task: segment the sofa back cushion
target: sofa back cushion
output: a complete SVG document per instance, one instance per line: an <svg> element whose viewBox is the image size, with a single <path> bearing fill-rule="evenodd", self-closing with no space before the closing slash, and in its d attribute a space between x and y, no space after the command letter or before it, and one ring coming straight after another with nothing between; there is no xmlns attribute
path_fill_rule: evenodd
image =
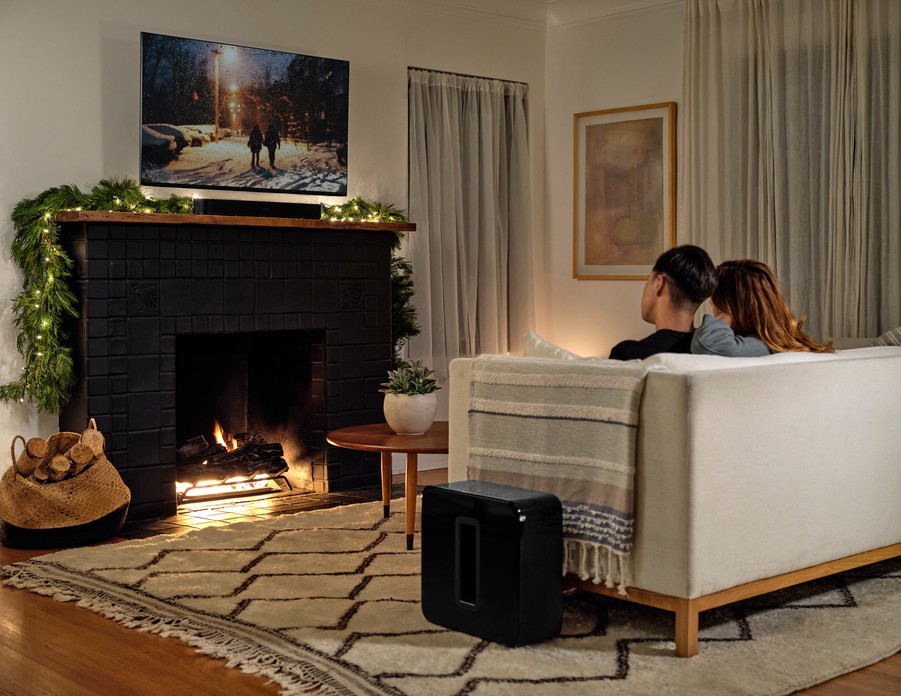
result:
<svg viewBox="0 0 901 696"><path fill-rule="evenodd" d="M831 353L787 352L758 357L747 358L705 355L666 353L658 354L645 359L644 362L658 369L678 373L691 373L704 371L743 368L755 368L792 363L831 362L832 361L887 356L886 357L901 355L901 348L897 347L879 346L838 351Z"/></svg>

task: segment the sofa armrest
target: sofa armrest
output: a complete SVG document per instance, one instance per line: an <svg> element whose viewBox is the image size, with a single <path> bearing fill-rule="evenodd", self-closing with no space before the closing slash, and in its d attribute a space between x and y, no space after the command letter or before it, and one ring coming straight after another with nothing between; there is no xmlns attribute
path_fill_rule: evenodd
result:
<svg viewBox="0 0 901 696"><path fill-rule="evenodd" d="M684 586L666 593L690 598L841 558L901 541L901 469L898 465L901 437L896 418L901 409L901 352L893 355L775 365L682 375L684 399L671 405L671 423L679 423L685 437L681 444L665 434L664 422L653 423L643 413L641 426L650 440L640 455L637 489L644 487L636 524L657 537L650 540L637 531L636 551L642 558L637 569L646 581L653 562L655 583L663 582L663 572L685 572ZM673 542L682 544L683 561L670 568L656 562ZM647 406L666 408L653 380L648 379ZM668 469L676 466L678 488L667 491L662 482L674 475ZM654 506L675 506L671 519L662 518ZM663 526L678 519L679 529Z"/></svg>
<svg viewBox="0 0 901 696"><path fill-rule="evenodd" d="M459 358L451 361L449 365L449 409L448 413L449 429L448 476L448 482L467 480L469 441L468 418L469 382L473 358Z"/></svg>

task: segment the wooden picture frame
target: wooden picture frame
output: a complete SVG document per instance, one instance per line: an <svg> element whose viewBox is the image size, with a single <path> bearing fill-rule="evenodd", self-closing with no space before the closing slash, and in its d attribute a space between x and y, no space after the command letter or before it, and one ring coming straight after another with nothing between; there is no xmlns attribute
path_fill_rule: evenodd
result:
<svg viewBox="0 0 901 696"><path fill-rule="evenodd" d="M573 278L586 280L645 280L660 253L676 244L676 102L654 104L574 114L574 205Z"/></svg>

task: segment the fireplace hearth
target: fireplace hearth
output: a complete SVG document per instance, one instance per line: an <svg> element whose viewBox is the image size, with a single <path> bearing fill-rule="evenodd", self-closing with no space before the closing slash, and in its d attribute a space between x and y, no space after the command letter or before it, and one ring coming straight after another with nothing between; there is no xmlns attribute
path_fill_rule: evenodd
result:
<svg viewBox="0 0 901 696"><path fill-rule="evenodd" d="M326 447L325 434L332 429L382 420L379 385L391 363L390 249L395 229L412 230L408 223L359 223L213 216L72 212L61 214L62 238L76 262L75 283L81 317L73 330L79 385L59 420L63 430L80 430L91 416L107 435L107 455L132 491L131 519L175 514L178 448L193 438L210 435L214 419L229 433L250 433L282 448L289 482L320 493L374 485L380 480L378 455Z"/></svg>

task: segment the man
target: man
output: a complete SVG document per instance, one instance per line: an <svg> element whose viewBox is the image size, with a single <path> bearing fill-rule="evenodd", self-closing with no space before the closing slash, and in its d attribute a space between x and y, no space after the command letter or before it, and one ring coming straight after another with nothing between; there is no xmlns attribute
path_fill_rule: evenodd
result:
<svg viewBox="0 0 901 696"><path fill-rule="evenodd" d="M716 268L706 251L694 245L681 245L664 252L657 260L644 287L641 300L641 315L643 320L656 326L656 332L641 340L626 340L614 346L609 358L622 360L641 359L663 352L688 353L691 345L694 315L701 303L711 296L716 286L717 278Z"/></svg>
<svg viewBox="0 0 901 696"><path fill-rule="evenodd" d="M270 164L270 168L274 168L275 156L276 151L280 146L280 137L274 124L270 124L268 127L264 138L263 143L267 149Z"/></svg>

